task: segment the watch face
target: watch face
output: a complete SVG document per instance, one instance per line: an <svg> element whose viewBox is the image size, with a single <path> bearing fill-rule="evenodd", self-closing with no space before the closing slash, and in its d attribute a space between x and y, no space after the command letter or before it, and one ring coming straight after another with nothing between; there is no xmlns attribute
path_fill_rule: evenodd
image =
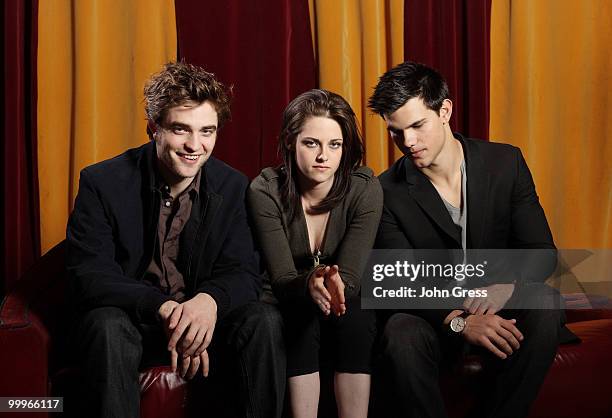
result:
<svg viewBox="0 0 612 418"><path fill-rule="evenodd" d="M461 333L465 327L465 320L462 316L457 316L451 320L450 325L451 330L457 333Z"/></svg>

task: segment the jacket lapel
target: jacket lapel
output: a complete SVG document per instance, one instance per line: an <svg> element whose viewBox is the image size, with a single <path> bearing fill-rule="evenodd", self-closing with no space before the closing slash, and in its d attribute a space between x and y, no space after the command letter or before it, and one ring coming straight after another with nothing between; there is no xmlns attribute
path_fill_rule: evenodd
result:
<svg viewBox="0 0 612 418"><path fill-rule="evenodd" d="M468 220L467 224L468 232L468 247L473 248L478 248L482 247L484 226L486 223L486 218L489 201L489 188L490 178L477 148L469 140L465 140L462 136L456 135L462 144L464 149L464 154L466 161L467 185L467 200Z"/></svg>
<svg viewBox="0 0 612 418"><path fill-rule="evenodd" d="M222 202L222 196L213 192L207 175L206 164L202 168L202 172L200 180L200 188L198 197L194 200L190 217L181 234L180 240L181 254L179 263L184 267L184 276L187 286L196 286L195 280L191 279L192 271L192 265L195 260L193 259L195 251L206 245L206 240L210 232L214 217Z"/></svg>
<svg viewBox="0 0 612 418"><path fill-rule="evenodd" d="M188 221L185 225L180 235L179 242L180 247L178 265L182 267L181 270L185 276L185 280L187 279L188 263L192 253L195 242L194 242L203 217L203 213L206 211L207 199L205 192L200 191L200 194L194 199L190 216Z"/></svg>
<svg viewBox="0 0 612 418"><path fill-rule="evenodd" d="M143 249L144 253L138 271L138 277L144 274L149 265L153 256L155 243L157 238L157 230L159 215L160 196L155 187L155 147L152 141L144 146L144 151L139 162L141 171L141 179L142 183L141 190L141 195L143 207L143 219L142 217L144 236L144 244Z"/></svg>
<svg viewBox="0 0 612 418"><path fill-rule="evenodd" d="M461 247L461 231L453 222L439 194L427 177L415 168L408 158L404 159L406 181L409 187L409 192L415 201L428 216L447 234Z"/></svg>

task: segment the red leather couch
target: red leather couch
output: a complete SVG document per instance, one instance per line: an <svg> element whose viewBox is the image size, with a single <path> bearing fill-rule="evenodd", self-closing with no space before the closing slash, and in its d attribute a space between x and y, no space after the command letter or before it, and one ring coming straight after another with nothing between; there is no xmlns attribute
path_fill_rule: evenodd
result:
<svg viewBox="0 0 612 418"><path fill-rule="evenodd" d="M0 307L0 396L66 396L67 383L75 371L68 368L67 349L64 337L68 332L64 319L66 306L64 302L65 279L64 268L64 245L60 244L43 256L6 296ZM612 377L612 307L608 301L600 301L601 309L568 310L568 327L582 339L581 343L561 346L531 413L531 418L597 418L612 417L612 399L610 388ZM185 417L189 395L187 383L164 366L145 370L140 376L142 394L141 405L141 417L152 418ZM452 416L461 416L471 401L468 389L459 376L453 376L452 390L445 391L447 406ZM42 418L49 414L37 412L8 414L6 416ZM471 359L462 367L469 374L480 367L477 360ZM320 415L326 415L323 408Z"/></svg>

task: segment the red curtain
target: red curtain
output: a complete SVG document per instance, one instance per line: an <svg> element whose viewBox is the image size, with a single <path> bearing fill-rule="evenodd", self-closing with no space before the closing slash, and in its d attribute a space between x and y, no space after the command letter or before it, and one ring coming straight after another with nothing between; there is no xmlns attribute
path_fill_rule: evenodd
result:
<svg viewBox="0 0 612 418"><path fill-rule="evenodd" d="M222 82L234 86L234 99L232 107L232 120L220 131L214 155L253 178L263 167L277 164L276 148L282 110L296 95L315 87L315 65L314 61L307 0L276 0L254 1L229 0L219 1L205 0L175 0L179 57L188 62L200 65L217 75Z"/></svg>
<svg viewBox="0 0 612 418"><path fill-rule="evenodd" d="M437 69L447 80L454 105L453 117L451 121L451 128L471 137L488 139L489 111L490 26L491 0L406 0L404 11L405 40L404 45L406 60L420 62Z"/></svg>
<svg viewBox="0 0 612 418"><path fill-rule="evenodd" d="M4 233L2 243L2 279L4 283L0 283L0 289L6 291L24 272L40 254L40 245L38 217L38 185L36 167L37 155L36 138L36 70L37 20L38 0L25 0L23 1L6 1L2 3L3 38L2 43L2 66L3 70L1 122L3 131L2 162L2 221Z"/></svg>

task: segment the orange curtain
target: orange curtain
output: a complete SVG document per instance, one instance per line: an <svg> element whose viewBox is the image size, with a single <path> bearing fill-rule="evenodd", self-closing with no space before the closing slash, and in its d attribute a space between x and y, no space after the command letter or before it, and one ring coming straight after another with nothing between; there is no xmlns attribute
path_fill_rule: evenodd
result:
<svg viewBox="0 0 612 418"><path fill-rule="evenodd" d="M531 168L539 195L554 235L557 246L561 248L612 248L612 125L608 105L612 98L612 56L608 51L612 33L612 3L606 0L575 1L571 0L494 0L492 4L491 36L490 119L490 137L492 141L509 142L521 148Z"/></svg>
<svg viewBox="0 0 612 418"><path fill-rule="evenodd" d="M38 137L41 245L43 253L64 238L67 219L77 190L79 171L86 166L113 156L147 141L142 98L143 83L151 74L159 70L164 62L176 59L176 30L173 0L112 0L98 1L40 0L39 10L38 83Z"/></svg>
<svg viewBox="0 0 612 418"><path fill-rule="evenodd" d="M311 18L314 34L314 45L318 66L319 86L342 95L353 108L361 125L366 147L365 163L378 173L386 169L401 153L390 143L384 123L378 115L373 115L367 108L367 101L380 75L395 65L403 62L404 48L403 41L404 9L404 0L373 1L367 0L314 0L311 4Z"/></svg>

